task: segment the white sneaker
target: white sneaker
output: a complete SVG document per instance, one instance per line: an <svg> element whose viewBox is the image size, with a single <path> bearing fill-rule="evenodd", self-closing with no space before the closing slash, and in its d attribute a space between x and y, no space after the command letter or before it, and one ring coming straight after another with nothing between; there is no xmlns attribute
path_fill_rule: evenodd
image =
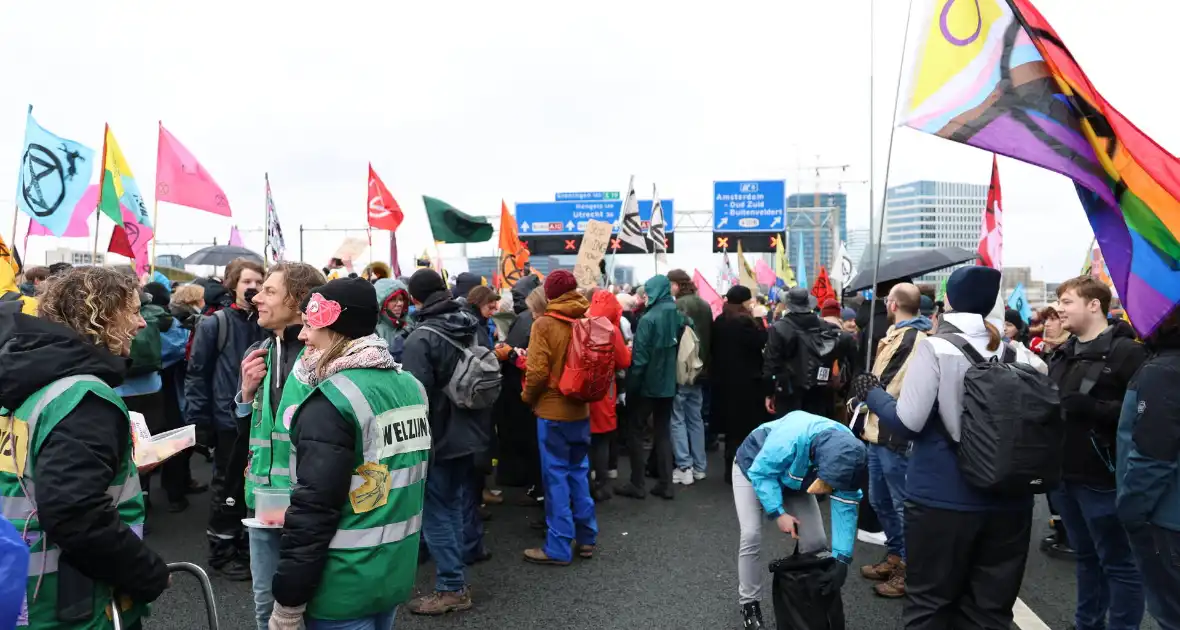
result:
<svg viewBox="0 0 1180 630"><path fill-rule="evenodd" d="M694 480L691 470L685 470L675 469L673 472L673 483L687 486L693 484Z"/></svg>
<svg viewBox="0 0 1180 630"><path fill-rule="evenodd" d="M618 473L617 469L609 469L607 472L607 477L610 479L617 479L618 475Z"/></svg>
<svg viewBox="0 0 1180 630"><path fill-rule="evenodd" d="M700 472L693 470L692 473L693 479L696 481L700 481L706 479L706 472Z"/></svg>
<svg viewBox="0 0 1180 630"><path fill-rule="evenodd" d="M886 546L887 538L884 532L879 532L873 533L858 529L857 534L857 539L862 542L879 546Z"/></svg>

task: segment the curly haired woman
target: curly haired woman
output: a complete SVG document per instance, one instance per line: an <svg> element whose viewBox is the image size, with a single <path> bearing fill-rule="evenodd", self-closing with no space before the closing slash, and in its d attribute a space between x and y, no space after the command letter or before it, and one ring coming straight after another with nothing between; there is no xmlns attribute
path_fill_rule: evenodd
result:
<svg viewBox="0 0 1180 630"><path fill-rule="evenodd" d="M144 503L133 455L129 413L113 388L122 382L132 338L145 324L141 316L139 287L134 277L101 266L72 269L50 284L40 300L39 319L20 313L20 305L0 304L0 406L9 411L0 427L17 445L8 461L0 461L0 487L5 517L30 540L29 575L26 594L30 628L105 628L112 591L121 608L125 627L136 628L147 607L169 584L168 571L162 559L142 542Z"/></svg>

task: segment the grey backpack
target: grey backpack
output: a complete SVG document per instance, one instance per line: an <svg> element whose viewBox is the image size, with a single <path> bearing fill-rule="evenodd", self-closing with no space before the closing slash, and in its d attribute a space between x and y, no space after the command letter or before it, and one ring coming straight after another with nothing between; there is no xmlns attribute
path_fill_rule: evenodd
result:
<svg viewBox="0 0 1180 630"><path fill-rule="evenodd" d="M462 345L443 332L427 325L421 325L420 328L438 336L460 351L460 355L450 379L443 389L444 394L459 408L470 410L481 410L491 408L499 396L502 381L499 361L493 351L478 344L473 336L471 344L467 346Z"/></svg>

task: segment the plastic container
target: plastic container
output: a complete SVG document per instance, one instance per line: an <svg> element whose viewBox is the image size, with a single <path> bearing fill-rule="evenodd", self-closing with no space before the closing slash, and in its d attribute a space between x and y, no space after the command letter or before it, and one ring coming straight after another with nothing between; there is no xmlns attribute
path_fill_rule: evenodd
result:
<svg viewBox="0 0 1180 630"><path fill-rule="evenodd" d="M149 437L138 436L134 443L133 455L135 464L139 468L155 465L175 455L188 448L195 446L196 442L195 426L191 425L172 430Z"/></svg>
<svg viewBox="0 0 1180 630"><path fill-rule="evenodd" d="M280 526L284 524L286 511L290 504L290 490L275 488L256 488L254 492L255 504L255 517L263 526Z"/></svg>

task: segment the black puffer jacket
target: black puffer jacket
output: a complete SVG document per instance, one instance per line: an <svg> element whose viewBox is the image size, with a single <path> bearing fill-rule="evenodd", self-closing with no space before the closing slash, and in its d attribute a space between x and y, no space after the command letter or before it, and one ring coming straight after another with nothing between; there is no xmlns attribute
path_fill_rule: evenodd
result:
<svg viewBox="0 0 1180 630"><path fill-rule="evenodd" d="M443 389L451 377L460 357L460 350L424 327L436 328L462 345L470 344L480 325L475 316L465 309L444 290L427 297L414 316L418 325L406 340L402 358L403 368L415 376L425 387L429 401L429 414L433 445L433 458L442 460L453 459L486 451L491 443L490 413L486 410L473 411L457 408L444 393Z"/></svg>
<svg viewBox="0 0 1180 630"><path fill-rule="evenodd" d="M350 485L356 446L355 426L318 390L305 401L292 421L292 443L298 452L296 476L298 481L293 490L282 537L278 567L272 586L275 599L285 606L298 606L309 602L320 584L331 541L340 522L343 507L349 500Z"/></svg>
<svg viewBox="0 0 1180 630"><path fill-rule="evenodd" d="M1073 336L1052 355L1048 375L1058 386L1066 421L1062 472L1064 480L1106 488L1115 487L1115 475L1107 466L1115 464L1116 432L1128 384L1146 359L1147 353L1143 345L1135 341L1135 331L1125 322L1119 321L1089 343L1079 345L1077 338ZM1079 392L1083 381L1092 371L1097 373L1097 379L1087 397Z"/></svg>
<svg viewBox="0 0 1180 630"><path fill-rule="evenodd" d="M210 316L201 319L194 333L185 384L186 412L186 423L226 430L236 428L234 398L240 388L240 370L241 362L249 347L262 339L265 333L257 324L255 315L235 307L224 309L224 317ZM230 325L224 350L218 348L218 330L221 318Z"/></svg>
<svg viewBox="0 0 1180 630"><path fill-rule="evenodd" d="M32 467L38 489L52 490L36 494L39 522L45 533L63 552L61 572L67 564L89 579L108 584L139 602L153 602L168 585L168 571L163 561L122 521L106 492L126 454L129 423L116 406L90 394L48 434ZM122 383L127 363L61 325L19 313L20 302L0 304L0 406L14 410L39 389L60 378L77 375L94 375L113 387Z"/></svg>

